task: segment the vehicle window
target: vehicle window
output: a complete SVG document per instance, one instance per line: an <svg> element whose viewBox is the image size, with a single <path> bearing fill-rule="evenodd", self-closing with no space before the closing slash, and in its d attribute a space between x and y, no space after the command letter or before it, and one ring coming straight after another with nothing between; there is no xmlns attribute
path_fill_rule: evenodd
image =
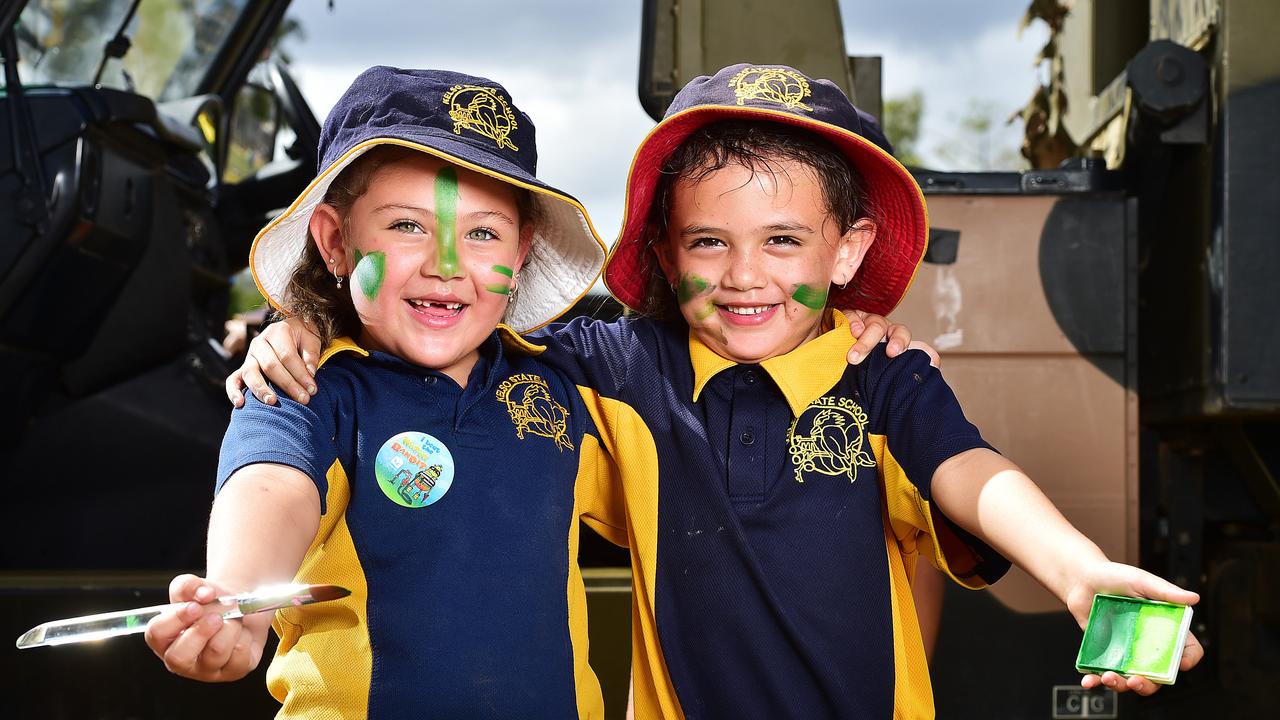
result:
<svg viewBox="0 0 1280 720"><path fill-rule="evenodd" d="M205 71L231 31L248 0L142 0L131 19L127 17L134 0L31 0L16 23L20 62L19 71L24 85L92 85L101 65L100 85L136 92L161 102L194 95ZM125 33L130 46L121 59L107 58L106 46L127 18Z"/></svg>

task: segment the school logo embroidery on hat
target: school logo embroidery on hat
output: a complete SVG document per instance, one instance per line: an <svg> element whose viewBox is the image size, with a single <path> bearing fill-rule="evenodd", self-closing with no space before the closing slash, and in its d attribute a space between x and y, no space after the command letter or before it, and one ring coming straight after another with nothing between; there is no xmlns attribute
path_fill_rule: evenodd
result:
<svg viewBox="0 0 1280 720"><path fill-rule="evenodd" d="M495 141L499 148L508 148L515 151L519 150L507 137L517 128L517 122L508 102L493 88L471 85L454 85L443 97L443 103L449 106L449 116L454 122L453 133L460 135L465 128Z"/></svg>
<svg viewBox="0 0 1280 720"><path fill-rule="evenodd" d="M805 471L836 477L844 476L854 483L858 467L875 467L875 460L865 445L865 427L868 421L865 411L855 402L846 398L826 397L813 402L796 421L788 434L788 443L797 481L803 483Z"/></svg>
<svg viewBox="0 0 1280 720"><path fill-rule="evenodd" d="M501 383L496 393L497 399L505 404L515 426L518 438L524 439L526 432L552 439L559 450L573 450L574 446L568 436L567 423L568 411L553 398L545 379L533 374L516 374Z"/></svg>
<svg viewBox="0 0 1280 720"><path fill-rule="evenodd" d="M729 86L734 89L738 105L743 105L748 101L770 102L779 104L790 110L800 109L807 112L813 109L802 102L810 93L808 80L798 73L789 69L779 68L749 67L736 74L729 82Z"/></svg>

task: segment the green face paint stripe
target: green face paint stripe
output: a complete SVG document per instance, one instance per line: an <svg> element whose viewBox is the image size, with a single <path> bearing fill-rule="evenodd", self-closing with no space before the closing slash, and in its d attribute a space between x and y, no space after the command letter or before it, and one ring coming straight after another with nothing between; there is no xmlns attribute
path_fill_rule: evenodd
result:
<svg viewBox="0 0 1280 720"><path fill-rule="evenodd" d="M697 320L704 320L714 314L716 309L713 303L708 302L705 307L698 310L693 314Z"/></svg>
<svg viewBox="0 0 1280 720"><path fill-rule="evenodd" d="M485 289L490 292L503 295L509 295L510 291L509 285L498 283L496 284L485 285Z"/></svg>
<svg viewBox="0 0 1280 720"><path fill-rule="evenodd" d="M511 268L501 265L493 265L491 269L495 272L506 276L510 278L513 277L513 271Z"/></svg>
<svg viewBox="0 0 1280 720"><path fill-rule="evenodd" d="M363 255L357 264L353 275L362 292L367 299L372 300L376 297L384 280L385 264L385 254L381 252L372 252L367 255Z"/></svg>
<svg viewBox="0 0 1280 720"><path fill-rule="evenodd" d="M824 308L828 297L828 292L826 288L816 289L804 284L798 284L795 288L792 297L795 301L803 305L811 310L820 310Z"/></svg>
<svg viewBox="0 0 1280 720"><path fill-rule="evenodd" d="M683 274L678 281L676 292L679 304L685 304L697 297L714 290L716 286L705 279L696 275L688 274Z"/></svg>
<svg viewBox="0 0 1280 720"><path fill-rule="evenodd" d="M355 264L358 265L364 256L358 249L353 250L354 256Z"/></svg>
<svg viewBox="0 0 1280 720"><path fill-rule="evenodd" d="M438 254L437 263L439 273L445 277L451 277L457 272L458 260L455 239L458 192L457 171L451 167L444 167L438 172L435 183L435 208Z"/></svg>

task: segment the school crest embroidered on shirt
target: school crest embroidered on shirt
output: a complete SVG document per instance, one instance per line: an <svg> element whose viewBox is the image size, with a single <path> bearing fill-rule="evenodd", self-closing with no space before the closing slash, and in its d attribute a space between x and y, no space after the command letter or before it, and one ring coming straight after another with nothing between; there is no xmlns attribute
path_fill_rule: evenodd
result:
<svg viewBox="0 0 1280 720"><path fill-rule="evenodd" d="M863 408L848 398L824 397L812 403L793 424L788 436L788 443L797 481L804 483L804 473L813 472L835 477L848 477L851 483L855 480L858 467L875 467L876 463L866 445L865 428L868 420Z"/></svg>
<svg viewBox="0 0 1280 720"><path fill-rule="evenodd" d="M499 148L519 149L507 138L517 127L516 119L507 101L493 88L470 85L454 85L443 97L443 103L449 106L449 116L454 121L453 132L461 136L463 128L494 140Z"/></svg>
<svg viewBox="0 0 1280 720"><path fill-rule="evenodd" d="M777 103L789 110L812 111L810 107L801 102L810 95L809 83L802 75L789 69L758 67L748 67L737 74L729 82L729 86L734 89L738 105L744 105L747 100Z"/></svg>
<svg viewBox="0 0 1280 720"><path fill-rule="evenodd" d="M531 374L516 374L501 383L496 393L497 399L505 404L515 426L518 438L524 439L526 432L552 439L559 450L573 450L574 446L568 436L567 419L570 413L553 398L545 380L539 376Z"/></svg>

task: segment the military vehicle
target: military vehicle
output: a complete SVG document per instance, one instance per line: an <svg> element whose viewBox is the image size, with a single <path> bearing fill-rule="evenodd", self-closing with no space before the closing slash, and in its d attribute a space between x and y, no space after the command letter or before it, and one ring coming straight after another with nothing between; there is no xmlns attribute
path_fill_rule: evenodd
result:
<svg viewBox="0 0 1280 720"><path fill-rule="evenodd" d="M1076 0L1069 14L1039 0L1030 8L1052 22L1054 74L1038 114L1029 153L1062 166L1007 173L917 172L932 218L930 255L896 318L945 353L944 370L970 416L995 445L1031 472L1069 517L1116 559L1136 563L1202 593L1194 627L1209 653L1200 667L1148 700L1080 690L1073 662L1081 635L1073 620L1028 578L1015 572L986 593L947 588L932 678L940 717L1192 717L1267 713L1275 705L1280 668L1280 490L1277 484L1278 336L1267 318L1276 291L1280 143L1266 131L1280 112L1280 58L1268 45L1280 8L1265 0ZM272 211L287 204L313 175L319 125L285 67L264 59L289 3L258 0L0 0L0 48L5 70L0 104L0 368L5 375L0 456L6 501L0 507L0 601L13 636L48 618L161 602L174 572L199 569L217 451L228 413L220 382L231 368L220 346L233 273L244 266L251 237ZM836 1L643 0L639 97L655 119L687 79L743 59L786 63L840 83L862 108L880 114L879 57L850 57ZM0 715L25 718L190 718L267 715L275 710L258 673L232 686L210 686L170 677L140 642L3 653ZM613 717L625 706L629 618L627 556L583 534L592 628L592 656ZM578 309L606 315L619 309L594 298Z"/></svg>

